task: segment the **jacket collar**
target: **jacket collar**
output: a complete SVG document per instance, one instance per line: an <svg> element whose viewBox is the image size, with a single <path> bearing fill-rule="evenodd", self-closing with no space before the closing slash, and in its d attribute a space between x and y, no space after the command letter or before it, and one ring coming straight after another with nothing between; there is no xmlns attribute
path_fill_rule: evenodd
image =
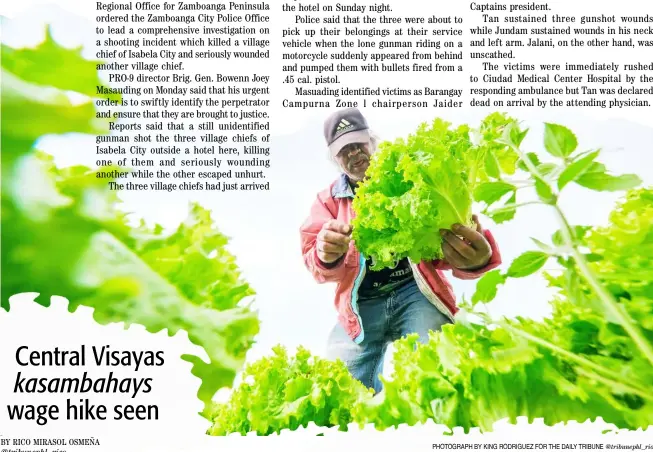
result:
<svg viewBox="0 0 653 452"><path fill-rule="evenodd" d="M332 197L337 198L345 198L349 197L353 199L354 195L350 185L348 176L343 173L336 181L333 186L331 192Z"/></svg>

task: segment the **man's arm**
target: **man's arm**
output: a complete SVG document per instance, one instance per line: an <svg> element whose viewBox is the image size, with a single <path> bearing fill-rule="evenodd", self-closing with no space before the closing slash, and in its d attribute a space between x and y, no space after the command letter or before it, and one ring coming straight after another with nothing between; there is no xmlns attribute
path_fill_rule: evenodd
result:
<svg viewBox="0 0 653 452"><path fill-rule="evenodd" d="M341 280L345 272L345 267L344 263L347 253L351 252L347 235L351 231L350 227L337 221L318 197L313 204L309 215L300 229L302 252L305 265L318 283L335 282Z"/></svg>

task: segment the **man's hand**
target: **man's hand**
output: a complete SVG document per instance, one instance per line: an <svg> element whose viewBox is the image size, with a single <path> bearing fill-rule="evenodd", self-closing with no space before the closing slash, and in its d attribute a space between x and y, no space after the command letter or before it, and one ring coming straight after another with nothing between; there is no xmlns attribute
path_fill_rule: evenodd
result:
<svg viewBox="0 0 653 452"><path fill-rule="evenodd" d="M484 236L477 216L473 215L473 220L476 225L476 230L457 224L452 226L452 230L441 230L440 232L443 238L442 248L445 259L451 266L463 270L475 270L484 267L489 261L492 255L492 251L490 245Z"/></svg>
<svg viewBox="0 0 653 452"><path fill-rule="evenodd" d="M320 232L318 233L316 245L318 258L323 262L327 264L335 262L347 252L350 240L350 235L352 230L351 226L336 220L330 220L324 224Z"/></svg>

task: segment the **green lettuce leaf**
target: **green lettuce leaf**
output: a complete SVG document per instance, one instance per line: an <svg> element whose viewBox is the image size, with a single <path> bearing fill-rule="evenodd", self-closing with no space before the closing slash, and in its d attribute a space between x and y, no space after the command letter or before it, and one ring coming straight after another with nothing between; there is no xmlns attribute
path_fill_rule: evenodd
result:
<svg viewBox="0 0 653 452"><path fill-rule="evenodd" d="M318 426L337 427L345 432L353 419L352 410L359 405L362 400L372 399L372 392L352 377L342 361L329 361L313 355L301 346L293 357L289 355L285 347L278 345L273 348L273 354L248 365L242 375L243 381L233 392L227 402L214 404L210 416L212 426L207 433L214 436L222 436L234 433L246 434L253 431L260 435L268 435L307 426L311 421Z"/></svg>

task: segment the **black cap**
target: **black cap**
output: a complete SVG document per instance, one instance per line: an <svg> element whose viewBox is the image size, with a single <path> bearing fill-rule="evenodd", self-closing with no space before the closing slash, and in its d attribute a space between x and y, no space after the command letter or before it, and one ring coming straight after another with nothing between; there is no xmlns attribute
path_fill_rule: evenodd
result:
<svg viewBox="0 0 653 452"><path fill-rule="evenodd" d="M332 155L337 155L344 146L353 143L364 143L368 142L370 138L369 128L365 118L357 108L346 108L338 111L329 116L325 121L324 126L324 135Z"/></svg>

